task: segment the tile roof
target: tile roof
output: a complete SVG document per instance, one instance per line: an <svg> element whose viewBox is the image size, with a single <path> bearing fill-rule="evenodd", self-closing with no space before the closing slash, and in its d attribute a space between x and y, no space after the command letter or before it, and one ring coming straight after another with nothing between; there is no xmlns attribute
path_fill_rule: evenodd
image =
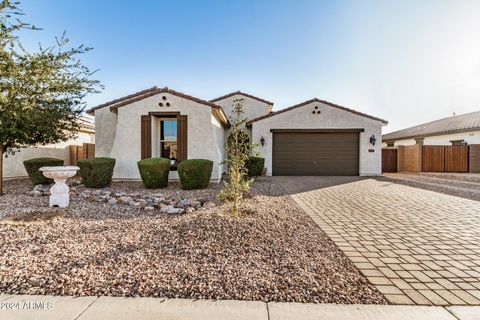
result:
<svg viewBox="0 0 480 320"><path fill-rule="evenodd" d="M389 141L403 139L418 138L443 134L468 131L477 129L480 130L480 111L459 115L449 117L426 123L390 133L386 134L382 136L383 141Z"/></svg>
<svg viewBox="0 0 480 320"><path fill-rule="evenodd" d="M159 89L155 86L148 89L143 90L135 93L118 98L96 106L86 110L86 113L91 114L93 114L95 110L108 106L118 103L144 95L152 92Z"/></svg>
<svg viewBox="0 0 480 320"><path fill-rule="evenodd" d="M162 88L154 87L131 94L96 106L86 111L89 114L94 114L95 110L109 106L111 111L115 111L119 108L132 103L160 93L167 93L189 100L208 106L213 107L215 115L219 116L219 118L223 118L223 124L227 127L231 126L221 106L217 105L212 102L197 98L171 89L167 87Z"/></svg>
<svg viewBox="0 0 480 320"><path fill-rule="evenodd" d="M274 103L270 101L254 96L240 91L236 91L225 95L218 97L214 99L210 100L210 102L214 102L218 101L223 100L232 96L237 95L242 95L267 104L273 106Z"/></svg>
<svg viewBox="0 0 480 320"><path fill-rule="evenodd" d="M82 117L81 115L77 121L81 129L84 129L95 132L95 120L89 117L82 115Z"/></svg>
<svg viewBox="0 0 480 320"><path fill-rule="evenodd" d="M271 112L268 114L248 121L246 126L250 126L254 122L280 114L291 110L300 107L307 105L314 102L322 103L330 106L336 108L356 114L364 117L379 121L387 125L388 121L367 114L342 106L323 100L317 98L313 98L315 99L308 100L299 104L279 110L280 111Z"/></svg>

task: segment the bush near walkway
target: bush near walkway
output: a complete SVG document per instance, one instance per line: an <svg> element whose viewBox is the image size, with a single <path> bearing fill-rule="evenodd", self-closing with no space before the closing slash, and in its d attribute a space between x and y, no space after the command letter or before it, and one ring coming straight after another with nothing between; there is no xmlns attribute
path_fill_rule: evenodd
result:
<svg viewBox="0 0 480 320"><path fill-rule="evenodd" d="M192 159L183 161L178 164L178 173L180 178L180 182L182 189L188 190L195 189L203 189L207 188L210 181L212 171L213 167L213 162L209 160L203 159Z"/></svg>
<svg viewBox="0 0 480 320"><path fill-rule="evenodd" d="M170 160L165 158L148 158L138 161L137 163L143 184L145 188L150 189L164 188L168 186L168 178L170 167Z"/></svg>
<svg viewBox="0 0 480 320"><path fill-rule="evenodd" d="M95 188L103 188L109 186L111 182L114 168L116 160L112 158L102 157L95 157L97 158L92 158L81 160L77 162L78 167L80 167L80 173L82 182L86 187Z"/></svg>
<svg viewBox="0 0 480 320"><path fill-rule="evenodd" d="M39 169L45 166L64 166L64 160L56 158L44 157L42 158L34 158L26 160L23 163L29 177L33 185L44 184L49 184L53 183L53 180L46 177L43 174Z"/></svg>

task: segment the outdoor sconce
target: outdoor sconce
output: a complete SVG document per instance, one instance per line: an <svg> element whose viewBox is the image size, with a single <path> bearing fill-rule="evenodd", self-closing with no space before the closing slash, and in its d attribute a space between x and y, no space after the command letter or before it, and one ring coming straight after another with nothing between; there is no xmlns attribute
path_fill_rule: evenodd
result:
<svg viewBox="0 0 480 320"><path fill-rule="evenodd" d="M260 142L262 146L263 147L265 143L265 140L263 136L262 136L260 140Z"/></svg>
<svg viewBox="0 0 480 320"><path fill-rule="evenodd" d="M375 145L376 139L374 135L373 134L370 138L370 143L373 145Z"/></svg>

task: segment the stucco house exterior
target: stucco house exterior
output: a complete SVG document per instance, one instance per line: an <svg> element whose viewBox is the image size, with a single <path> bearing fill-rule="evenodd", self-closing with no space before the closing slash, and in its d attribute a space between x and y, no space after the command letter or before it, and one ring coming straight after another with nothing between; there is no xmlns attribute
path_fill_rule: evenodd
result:
<svg viewBox="0 0 480 320"><path fill-rule="evenodd" d="M80 130L76 133L76 137L67 141L54 144L32 147L23 148L19 150L13 155L4 155L4 178L13 178L26 177L27 173L22 162L32 158L45 157L51 157L63 159L66 166L70 164L70 146L75 145L80 146L85 143L95 143L95 127L94 118L83 116L79 120Z"/></svg>
<svg viewBox="0 0 480 320"><path fill-rule="evenodd" d="M383 135L382 140L384 147L388 147L405 146L418 144L425 145L461 145L465 144L469 145L476 144L480 144L480 111L448 117L404 129Z"/></svg>
<svg viewBox="0 0 480 320"><path fill-rule="evenodd" d="M136 161L144 158L155 157L166 157L172 160L171 179L177 179L176 164L180 161L187 159L200 158L212 160L214 164L211 180L219 181L225 169L221 163L225 157L225 141L229 133L234 99L244 99L244 111L248 120L246 128L254 143L259 145L258 151L265 160L268 175L381 175L381 143L375 141L380 139L383 126L388 123L384 120L318 99L313 99L272 113L273 102L238 91L207 101L167 88L153 87L91 108L87 112L96 118L96 156L114 157L117 161L114 173L115 179L140 179Z"/></svg>

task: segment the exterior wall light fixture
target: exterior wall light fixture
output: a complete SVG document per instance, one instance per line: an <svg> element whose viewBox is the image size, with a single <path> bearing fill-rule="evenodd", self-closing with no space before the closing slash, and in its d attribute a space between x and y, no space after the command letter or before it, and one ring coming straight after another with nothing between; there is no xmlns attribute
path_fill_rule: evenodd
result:
<svg viewBox="0 0 480 320"><path fill-rule="evenodd" d="M376 139L374 135L373 134L370 138L370 143L373 145L375 145L376 141Z"/></svg>
<svg viewBox="0 0 480 320"><path fill-rule="evenodd" d="M260 142L262 146L262 148L265 144L265 140L263 136L262 136L260 140Z"/></svg>

